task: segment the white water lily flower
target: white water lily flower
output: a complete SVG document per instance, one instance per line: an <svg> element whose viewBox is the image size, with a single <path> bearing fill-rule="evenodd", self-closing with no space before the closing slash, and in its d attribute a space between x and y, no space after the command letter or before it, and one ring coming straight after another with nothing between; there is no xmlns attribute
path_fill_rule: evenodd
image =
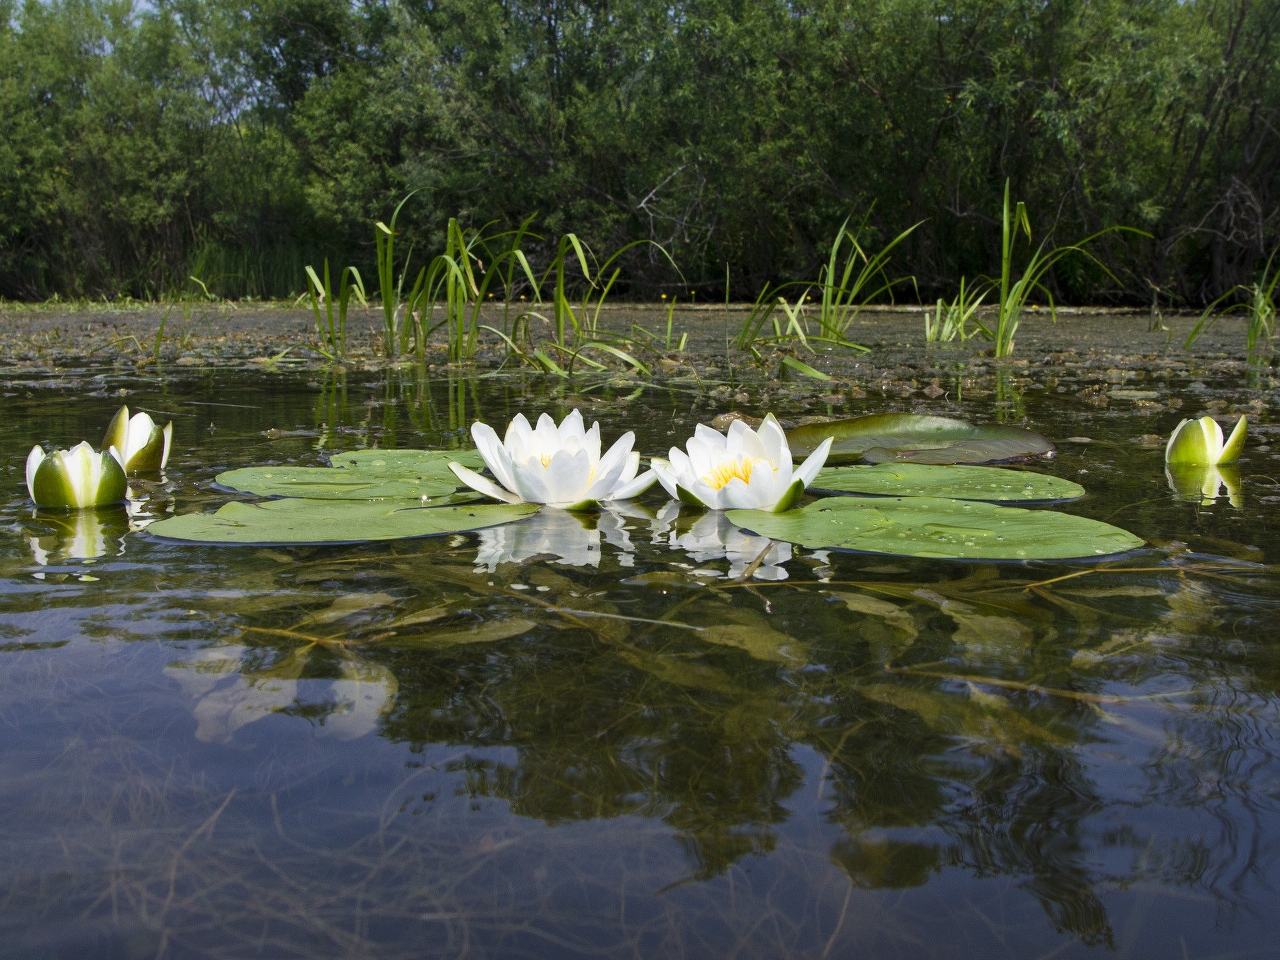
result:
<svg viewBox="0 0 1280 960"><path fill-rule="evenodd" d="M130 416L128 406L122 406L109 424L102 446L104 450L114 447L120 452L122 464L127 474L134 474L140 471L157 471L163 469L168 460L172 439L172 421L162 429L144 411Z"/></svg>
<svg viewBox="0 0 1280 960"><path fill-rule="evenodd" d="M743 421L733 421L726 435L700 423L686 446L687 452L671 447L669 460L654 458L652 464L658 480L670 496L684 502L718 510L737 509L756 509L780 512L793 508L824 464L832 443L829 437L794 471L786 435L772 414L768 414L757 430L753 430Z"/></svg>
<svg viewBox="0 0 1280 960"><path fill-rule="evenodd" d="M448 465L461 482L486 496L508 503L538 503L568 509L589 509L602 503L622 501L639 495L656 480L651 470L637 476L640 455L632 451L635 433L627 432L602 456L598 422L585 431L581 413L575 409L557 426L551 416L542 413L535 430L521 413L512 420L501 443L492 427L479 422L472 425L472 435L481 456L496 479L497 484L455 462Z"/></svg>
<svg viewBox="0 0 1280 960"><path fill-rule="evenodd" d="M653 528L655 542L686 553L695 563L704 564L710 561L725 560L729 561L728 579L742 578L749 566L756 564L751 575L756 579L778 581L788 579L788 574L782 565L792 560L792 544L746 533L730 522L722 512L704 512L687 528L679 520L680 508L679 504L669 503L659 512Z"/></svg>
<svg viewBox="0 0 1280 960"><path fill-rule="evenodd" d="M1247 417L1241 416L1230 436L1224 444L1222 429L1213 418L1206 416L1196 420L1183 420L1173 432L1166 447L1166 463L1174 465L1192 464L1201 465L1216 465L1234 463L1242 452L1247 430Z"/></svg>
<svg viewBox="0 0 1280 960"><path fill-rule="evenodd" d="M40 507L82 509L120 502L127 497L127 479L116 448L99 453L85 441L68 450L56 450L48 455L38 444L31 451L26 462L26 477L28 490L32 499Z"/></svg>

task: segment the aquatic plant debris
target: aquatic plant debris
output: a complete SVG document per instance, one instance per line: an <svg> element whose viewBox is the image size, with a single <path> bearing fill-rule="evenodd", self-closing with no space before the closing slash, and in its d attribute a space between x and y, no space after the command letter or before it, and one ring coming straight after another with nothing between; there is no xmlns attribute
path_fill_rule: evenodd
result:
<svg viewBox="0 0 1280 960"><path fill-rule="evenodd" d="M977 464L1021 461L1052 455L1055 449L1053 444L1041 435L1022 428L997 424L976 425L957 419L929 415L892 413L876 414L801 426L789 431L788 440L794 457L808 456L827 438L834 440L826 462L833 465L859 462L878 463L893 461L938 465L955 464Z"/></svg>
<svg viewBox="0 0 1280 960"><path fill-rule="evenodd" d="M839 497L818 500L802 508L778 514L761 511L731 510L726 515L731 522L754 533L816 549L829 548L938 559L1025 560L1056 560L1094 558L1127 552L1142 546L1145 541L1127 531L1099 521L1047 510L1035 511L980 502L927 497L873 498Z"/></svg>
<svg viewBox="0 0 1280 960"><path fill-rule="evenodd" d="M447 465L453 461L476 467L483 465L480 456L473 451L406 450L364 451L332 455L332 467L274 466L240 468L219 474L215 480L221 486L242 492L271 497L295 497L330 500L415 499L444 497L456 491L461 486Z"/></svg>
<svg viewBox="0 0 1280 960"><path fill-rule="evenodd" d="M940 465L886 462L878 465L856 465L825 468L819 472L810 488L818 490L885 496L915 496L999 502L1010 501L1063 501L1077 499L1085 495L1085 489L1077 483L1062 478L1019 470L980 466Z"/></svg>
<svg viewBox="0 0 1280 960"><path fill-rule="evenodd" d="M177 516L151 524L146 531L162 538L205 543L234 544L295 544L346 543L428 536L468 531L521 519L538 511L536 506L523 504L440 505L407 501L351 501L338 504L323 500L287 498L256 503L230 501L213 514L195 513Z"/></svg>

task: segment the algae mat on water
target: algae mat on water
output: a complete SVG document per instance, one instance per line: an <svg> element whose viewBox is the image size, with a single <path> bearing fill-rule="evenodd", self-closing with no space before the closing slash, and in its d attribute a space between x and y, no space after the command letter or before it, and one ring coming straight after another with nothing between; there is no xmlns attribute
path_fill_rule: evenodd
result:
<svg viewBox="0 0 1280 960"><path fill-rule="evenodd" d="M430 505L414 501L371 501L335 503L327 500L284 499L255 503L236 501L226 504L213 514L187 514L153 523L147 531L163 538L206 543L229 544L294 544L345 543L418 537L467 531L518 520L535 513L539 506L530 504L488 504L461 506Z"/></svg>
<svg viewBox="0 0 1280 960"><path fill-rule="evenodd" d="M885 498L836 497L816 501L802 508L778 514L760 511L732 510L725 515L732 523L757 534L811 548L834 548L923 558L997 560L1049 560L1091 558L1121 553L1143 546L1143 540L1124 530L1098 521L1052 511L1004 507L982 502L925 497Z"/></svg>
<svg viewBox="0 0 1280 960"><path fill-rule="evenodd" d="M998 501L1060 501L1078 499L1086 494L1083 486L1066 479L1019 470L977 466L949 466L908 463L885 463L876 465L859 465L825 468L819 472L810 489L885 496L935 497L965 500Z"/></svg>

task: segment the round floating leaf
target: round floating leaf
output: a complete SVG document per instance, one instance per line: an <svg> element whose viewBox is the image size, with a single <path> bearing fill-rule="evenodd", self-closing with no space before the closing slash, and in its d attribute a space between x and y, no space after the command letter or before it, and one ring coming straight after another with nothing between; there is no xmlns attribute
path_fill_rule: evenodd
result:
<svg viewBox="0 0 1280 960"><path fill-rule="evenodd" d="M937 497L965 500L1001 501L1056 501L1076 499L1084 495L1084 488L1070 480L1018 470L976 466L944 466L909 463L886 463L872 466L861 465L823 468L810 488L815 489L884 496Z"/></svg>
<svg viewBox="0 0 1280 960"><path fill-rule="evenodd" d="M788 434L790 449L796 460L806 456L828 437L835 438L826 463L831 464L852 463L862 459L872 464L891 461L927 464L974 464L1019 461L1052 454L1054 445L1038 434L1021 428L1002 425L976 425L950 418L912 414L878 414L797 427Z"/></svg>
<svg viewBox="0 0 1280 960"><path fill-rule="evenodd" d="M780 514L742 510L727 511L727 517L733 523L754 533L812 548L833 548L926 558L997 560L1033 560L1090 558L1115 554L1140 547L1144 541L1128 532L1102 522L1061 513L997 506L982 502L923 497L891 498L862 498L840 497L818 500L805 507Z"/></svg>
<svg viewBox="0 0 1280 960"><path fill-rule="evenodd" d="M282 496L329 500L361 500L403 498L433 498L447 495L460 488L460 483L446 465L452 461L476 469L484 467L481 459L475 451L367 450L333 455L333 467L272 466L243 468L218 474L216 481L224 487L261 496Z"/></svg>
<svg viewBox="0 0 1280 960"><path fill-rule="evenodd" d="M230 501L213 514L187 514L153 523L146 530L160 537L196 542L226 544L298 544L343 543L416 537L461 532L514 521L535 513L540 508L531 504L483 504L463 506L434 506L429 504L379 501L336 502L329 500L284 499L253 503Z"/></svg>

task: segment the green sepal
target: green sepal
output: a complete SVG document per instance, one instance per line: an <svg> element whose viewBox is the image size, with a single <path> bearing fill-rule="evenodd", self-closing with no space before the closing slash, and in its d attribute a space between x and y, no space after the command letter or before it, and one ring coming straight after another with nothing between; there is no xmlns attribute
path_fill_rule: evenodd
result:
<svg viewBox="0 0 1280 960"><path fill-rule="evenodd" d="M128 405L122 405L113 417L108 426L101 446L102 450L107 451L113 446L122 453L125 449L128 425L130 417Z"/></svg>
<svg viewBox="0 0 1280 960"><path fill-rule="evenodd" d="M562 508L568 512L596 512L600 510L600 505L598 500L594 499L586 499Z"/></svg>
<svg viewBox="0 0 1280 960"><path fill-rule="evenodd" d="M1216 459L1210 449L1209 437L1211 432L1205 428L1204 420L1212 420L1206 417L1199 419L1185 420L1174 430L1166 449L1166 463L1172 465L1202 465L1215 463Z"/></svg>
<svg viewBox="0 0 1280 960"><path fill-rule="evenodd" d="M677 498L681 503L694 506L705 507L707 505L683 486L677 485Z"/></svg>
<svg viewBox="0 0 1280 960"><path fill-rule="evenodd" d="M1219 465L1234 463L1239 458L1244 446L1247 430L1247 417L1242 415L1235 426L1225 444L1217 461Z"/></svg>
<svg viewBox="0 0 1280 960"><path fill-rule="evenodd" d="M793 481L772 510L773 513L781 513L793 509L799 502L803 495L805 488L803 481L798 479Z"/></svg>

